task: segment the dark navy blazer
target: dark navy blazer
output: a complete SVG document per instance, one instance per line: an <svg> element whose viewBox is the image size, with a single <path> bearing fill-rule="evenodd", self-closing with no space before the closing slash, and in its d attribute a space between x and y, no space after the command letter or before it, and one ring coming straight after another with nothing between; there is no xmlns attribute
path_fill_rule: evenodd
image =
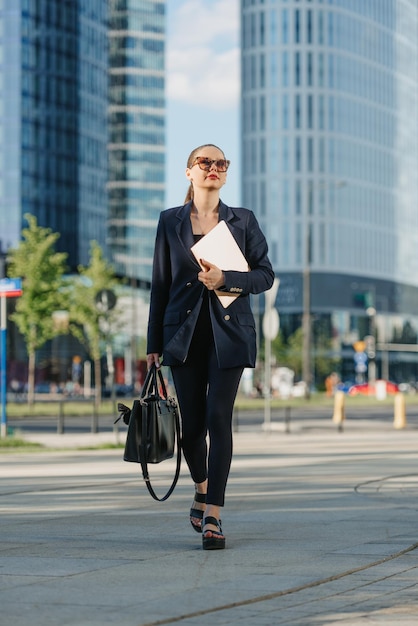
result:
<svg viewBox="0 0 418 626"><path fill-rule="evenodd" d="M191 203L185 205L165 210L160 214L155 245L148 330L147 353L157 353L163 356L164 365L177 365L185 361L206 287L196 278L201 269L190 250L194 242L190 217ZM250 307L249 294L257 294L269 289L273 285L274 273L267 255L268 249L266 240L252 211L244 208L230 208L220 201L219 210L219 220L225 221L244 255L250 268L250 272L225 271L225 284L222 289L225 293L240 294L227 308L223 307L214 291L209 291L209 307L219 367L254 367L256 358L256 335L254 318Z"/></svg>

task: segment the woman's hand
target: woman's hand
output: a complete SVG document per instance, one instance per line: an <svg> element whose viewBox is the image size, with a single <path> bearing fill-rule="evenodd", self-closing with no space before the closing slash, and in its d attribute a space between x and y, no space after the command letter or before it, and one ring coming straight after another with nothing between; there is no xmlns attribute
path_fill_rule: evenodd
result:
<svg viewBox="0 0 418 626"><path fill-rule="evenodd" d="M160 368L159 354L157 353L151 353L147 355L147 370L151 369L152 366L155 362L156 368Z"/></svg>
<svg viewBox="0 0 418 626"><path fill-rule="evenodd" d="M204 269L204 271L199 272L198 276L198 280L204 284L208 290L214 290L219 288L224 285L225 279L223 272L215 265L203 259L200 259L200 262Z"/></svg>

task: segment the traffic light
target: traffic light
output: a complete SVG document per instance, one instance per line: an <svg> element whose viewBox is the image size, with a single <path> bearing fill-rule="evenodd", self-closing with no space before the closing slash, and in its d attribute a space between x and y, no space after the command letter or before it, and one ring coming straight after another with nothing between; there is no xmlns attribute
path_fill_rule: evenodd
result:
<svg viewBox="0 0 418 626"><path fill-rule="evenodd" d="M374 359L376 356L376 344L375 337L372 335L368 335L364 338L365 346L365 351L369 359Z"/></svg>

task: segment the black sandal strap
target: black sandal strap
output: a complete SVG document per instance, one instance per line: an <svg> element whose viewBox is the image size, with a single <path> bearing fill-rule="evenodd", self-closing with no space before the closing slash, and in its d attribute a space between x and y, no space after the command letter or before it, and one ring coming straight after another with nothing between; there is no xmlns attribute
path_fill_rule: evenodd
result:
<svg viewBox="0 0 418 626"><path fill-rule="evenodd" d="M214 517L212 516L208 516L204 518L202 522L202 527L206 525L207 524L211 524L217 526L217 527L222 534L222 530L220 520L218 520Z"/></svg>
<svg viewBox="0 0 418 626"><path fill-rule="evenodd" d="M202 503L206 503L206 494L202 493L200 493L196 491L195 493L194 500L195 502Z"/></svg>

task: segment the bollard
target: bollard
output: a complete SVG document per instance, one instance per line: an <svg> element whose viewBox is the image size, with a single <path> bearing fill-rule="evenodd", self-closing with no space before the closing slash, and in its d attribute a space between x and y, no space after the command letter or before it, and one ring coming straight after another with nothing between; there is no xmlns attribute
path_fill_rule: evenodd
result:
<svg viewBox="0 0 418 626"><path fill-rule="evenodd" d="M334 411L332 419L334 423L338 425L338 429L341 433L343 430L343 423L345 419L345 396L343 391L336 391L334 399Z"/></svg>
<svg viewBox="0 0 418 626"><path fill-rule="evenodd" d="M405 398L403 393L396 393L394 401L394 418L393 425L395 429L401 429L405 428L407 424L405 402Z"/></svg>

